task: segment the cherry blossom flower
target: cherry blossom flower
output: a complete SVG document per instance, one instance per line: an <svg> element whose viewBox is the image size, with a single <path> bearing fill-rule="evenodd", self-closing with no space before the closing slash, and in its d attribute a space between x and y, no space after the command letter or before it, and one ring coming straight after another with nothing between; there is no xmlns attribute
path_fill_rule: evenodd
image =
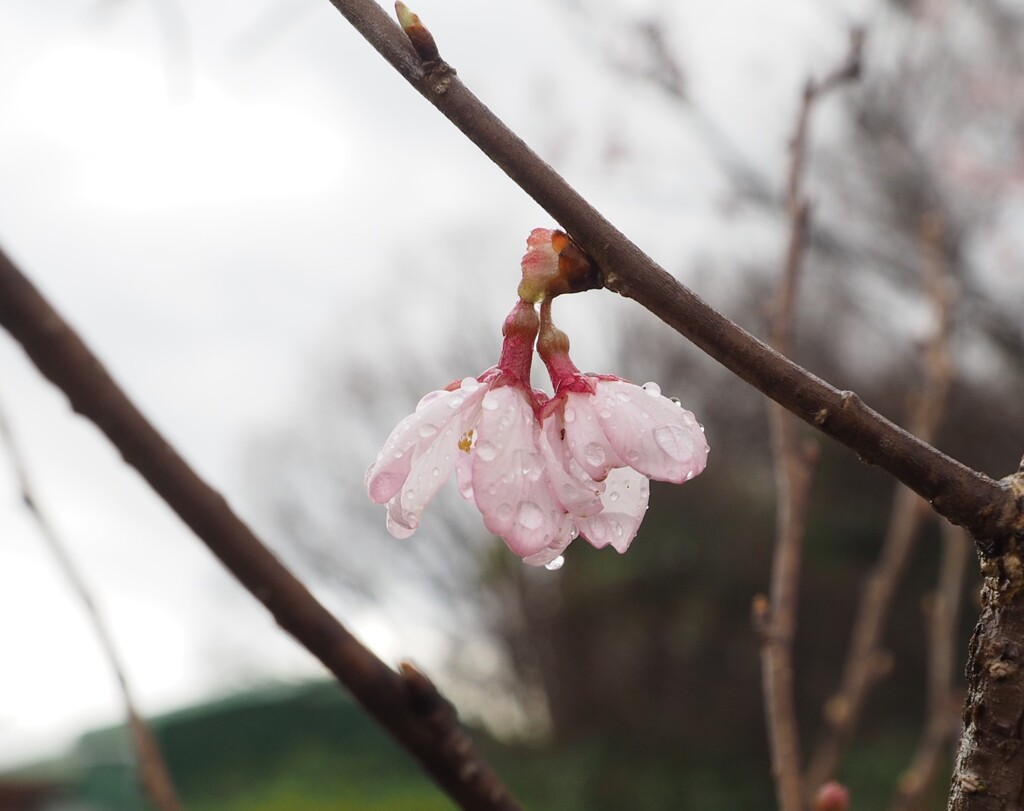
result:
<svg viewBox="0 0 1024 811"><path fill-rule="evenodd" d="M424 396L415 411L395 427L365 477L370 500L387 505L387 529L396 538L408 538L418 528L424 508L455 471L459 492L480 510L486 529L503 538L511 550L529 564L556 567L565 548L580 534L595 547L610 546L624 553L636 535L648 505L650 479L682 483L703 471L709 449L696 419L651 382L641 387L610 375L582 375L568 357L568 338L550 322L551 298L597 285L597 271L586 255L562 232L535 228L528 241L519 301L504 323L502 354L495 368ZM554 384L554 398L531 388L530 371L535 342ZM534 305L541 302L540 319Z"/></svg>
<svg viewBox="0 0 1024 811"><path fill-rule="evenodd" d="M541 305L541 325L537 348L548 369L556 394L542 409L545 426L553 425L561 442L563 461L548 468L566 472L577 482L605 485L601 496L603 509L597 515L576 523L581 533L595 546L609 544L623 553L634 537L647 507L648 478L675 483L688 481L705 469L709 447L702 428L692 413L682 408L678 402L664 397L655 382L639 386L610 375L583 375L568 357L569 338L551 323L550 299Z"/></svg>
<svg viewBox="0 0 1024 811"><path fill-rule="evenodd" d="M557 557L574 536L573 521L554 493L538 441L542 427L538 414L547 397L529 386L529 373L538 322L534 305L521 301L506 320L503 350L498 365L477 378L469 377L445 390L431 392L422 399L414 413L400 422L386 441L365 479L370 500L387 504L387 528L394 537L407 538L418 528L423 510L456 469L460 492L475 502L489 530L503 538L511 550L533 565L545 564Z"/></svg>

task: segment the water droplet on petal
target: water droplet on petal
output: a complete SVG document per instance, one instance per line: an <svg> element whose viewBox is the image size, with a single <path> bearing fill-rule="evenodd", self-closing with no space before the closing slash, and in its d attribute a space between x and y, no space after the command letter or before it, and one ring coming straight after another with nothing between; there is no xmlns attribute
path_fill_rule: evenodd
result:
<svg viewBox="0 0 1024 811"><path fill-rule="evenodd" d="M596 467L603 465L606 459L606 455L604 447L597 443L590 443L584 447L584 458L589 465Z"/></svg>
<svg viewBox="0 0 1024 811"><path fill-rule="evenodd" d="M452 397L448 400L448 406L452 409L458 409L463 405L464 401L464 397L463 398L461 395Z"/></svg>
<svg viewBox="0 0 1024 811"><path fill-rule="evenodd" d="M400 451L395 451L394 456L395 459L399 459L403 456L404 452L399 450Z"/></svg>
<svg viewBox="0 0 1024 811"><path fill-rule="evenodd" d="M693 471L689 471L686 475L686 480L688 480L692 479L694 475Z"/></svg>
<svg viewBox="0 0 1024 811"><path fill-rule="evenodd" d="M640 459L640 453L635 449L630 449L626 454L627 461L634 463Z"/></svg>
<svg viewBox="0 0 1024 811"><path fill-rule="evenodd" d="M509 415L505 414L500 417L500 425L503 427L507 427L511 424L511 419Z"/></svg>
<svg viewBox="0 0 1024 811"><path fill-rule="evenodd" d="M432 475L436 477L439 476L440 472L439 468L435 466L432 470Z"/></svg>
<svg viewBox="0 0 1024 811"><path fill-rule="evenodd" d="M574 523L570 528L569 537L569 541L574 540L579 536L580 532L578 527Z"/></svg>
<svg viewBox="0 0 1024 811"><path fill-rule="evenodd" d="M415 499L416 493L412 488L406 490L404 494L404 498L410 501Z"/></svg>
<svg viewBox="0 0 1024 811"><path fill-rule="evenodd" d="M701 432L704 432L705 430L704 426L703 425L699 425Z"/></svg>
<svg viewBox="0 0 1024 811"><path fill-rule="evenodd" d="M466 377L461 380L460 386L461 390L467 393L471 393L480 388L481 384L474 377Z"/></svg>
<svg viewBox="0 0 1024 811"><path fill-rule="evenodd" d="M588 536L590 540L596 543L600 543L607 535L606 519L602 516L599 516L591 522L588 532Z"/></svg>
<svg viewBox="0 0 1024 811"><path fill-rule="evenodd" d="M502 521L507 521L512 517L513 509L511 505L507 503L503 503L497 508L496 513L497 517Z"/></svg>
<svg viewBox="0 0 1024 811"><path fill-rule="evenodd" d="M605 407L600 410L599 415L602 419L610 419L612 416L612 412L609 408Z"/></svg>
<svg viewBox="0 0 1024 811"><path fill-rule="evenodd" d="M649 420L651 415L647 412L642 412L641 415L642 419Z"/></svg>
<svg viewBox="0 0 1024 811"><path fill-rule="evenodd" d="M620 497L619 493L614 491L609 494L609 500L612 502L618 501Z"/></svg>
<svg viewBox="0 0 1024 811"><path fill-rule="evenodd" d="M576 413L574 409L566 406L564 413L564 417L566 422L573 422L576 417Z"/></svg>
<svg viewBox="0 0 1024 811"><path fill-rule="evenodd" d="M497 454L493 444L485 440L486 441L478 441L475 446L476 453L479 458L484 461L487 462L494 460Z"/></svg>
<svg viewBox="0 0 1024 811"><path fill-rule="evenodd" d="M517 515L517 519L520 524L526 528L532 530L537 529L544 523L544 514L541 508L536 504L532 502L523 502L520 506Z"/></svg>
<svg viewBox="0 0 1024 811"><path fill-rule="evenodd" d="M433 436L439 432L435 425L429 423L425 423L419 427L419 435L423 438L428 438Z"/></svg>
<svg viewBox="0 0 1024 811"><path fill-rule="evenodd" d="M560 555L544 565L544 568L550 571L556 571L561 569L564 564L564 556Z"/></svg>
<svg viewBox="0 0 1024 811"><path fill-rule="evenodd" d="M652 396L656 397L661 394L661 388L657 383L653 382L646 382L642 387L645 392Z"/></svg>
<svg viewBox="0 0 1024 811"><path fill-rule="evenodd" d="M682 404L680 399L676 397L670 397L669 400L681 408Z"/></svg>
<svg viewBox="0 0 1024 811"><path fill-rule="evenodd" d="M486 410L491 411L498 409L500 404L500 398L493 393L489 391L484 397L482 401L482 408Z"/></svg>
<svg viewBox="0 0 1024 811"><path fill-rule="evenodd" d="M654 432L654 438L659 447L671 458L677 461L683 461L688 459L692 456L694 449L694 444L690 435L686 430L675 424L660 426Z"/></svg>
<svg viewBox="0 0 1024 811"><path fill-rule="evenodd" d="M523 475L531 481L537 481L543 473L543 466L536 457L528 456L523 459L521 469Z"/></svg>
<svg viewBox="0 0 1024 811"><path fill-rule="evenodd" d="M630 402L631 398L629 394L623 391L618 391L616 394L617 399L622 403L626 403Z"/></svg>

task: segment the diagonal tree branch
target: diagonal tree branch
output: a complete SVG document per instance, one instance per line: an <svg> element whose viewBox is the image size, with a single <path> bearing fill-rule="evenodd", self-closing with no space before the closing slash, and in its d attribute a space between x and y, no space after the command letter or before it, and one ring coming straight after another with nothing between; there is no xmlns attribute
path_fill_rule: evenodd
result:
<svg viewBox="0 0 1024 811"><path fill-rule="evenodd" d="M400 742L460 807L469 811L517 811L520 807L487 763L478 755L468 734L458 724L453 708L424 675L406 662L396 674L352 636L231 510L224 498L201 479L135 407L87 347L2 251L0 251L0 323L21 345L40 371L66 394L75 410L95 423L120 452L238 580L270 611L277 623L322 662L378 722Z"/></svg>
<svg viewBox="0 0 1024 811"><path fill-rule="evenodd" d="M806 422L854 450L865 463L878 465L933 504L934 509L991 546L1007 540L1007 528L1024 509L1014 502L1008 482L998 482L937 451L867 406L855 393L836 389L750 335L686 288L624 236L471 93L442 59L422 61L401 29L373 0L330 0L337 9L391 65L559 223L602 269L604 286L638 302L731 371Z"/></svg>

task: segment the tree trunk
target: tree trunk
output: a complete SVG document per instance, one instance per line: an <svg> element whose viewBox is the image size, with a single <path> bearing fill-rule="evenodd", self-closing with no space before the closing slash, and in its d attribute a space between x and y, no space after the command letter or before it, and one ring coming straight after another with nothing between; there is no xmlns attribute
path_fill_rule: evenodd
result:
<svg viewBox="0 0 1024 811"><path fill-rule="evenodd" d="M1024 519L1024 465L1005 482L1015 497L1016 515L1004 536L995 542L978 541L983 578L981 614L970 643L967 669L968 691L963 714L964 727L952 780L948 811L1013 811L1024 808L1024 560Z"/></svg>

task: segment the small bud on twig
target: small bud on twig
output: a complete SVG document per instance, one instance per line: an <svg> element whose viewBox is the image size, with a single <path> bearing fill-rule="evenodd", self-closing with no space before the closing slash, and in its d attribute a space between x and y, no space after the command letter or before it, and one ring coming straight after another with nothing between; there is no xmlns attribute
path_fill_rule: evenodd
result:
<svg viewBox="0 0 1024 811"><path fill-rule="evenodd" d="M814 811L847 811L850 807L850 794L848 789L836 781L830 781L820 786L815 795L813 806Z"/></svg>
<svg viewBox="0 0 1024 811"><path fill-rule="evenodd" d="M425 62L440 61L439 52L433 37L429 31L422 23L419 17L408 8L401 0L397 0L395 4L396 11L399 22L417 54Z"/></svg>

